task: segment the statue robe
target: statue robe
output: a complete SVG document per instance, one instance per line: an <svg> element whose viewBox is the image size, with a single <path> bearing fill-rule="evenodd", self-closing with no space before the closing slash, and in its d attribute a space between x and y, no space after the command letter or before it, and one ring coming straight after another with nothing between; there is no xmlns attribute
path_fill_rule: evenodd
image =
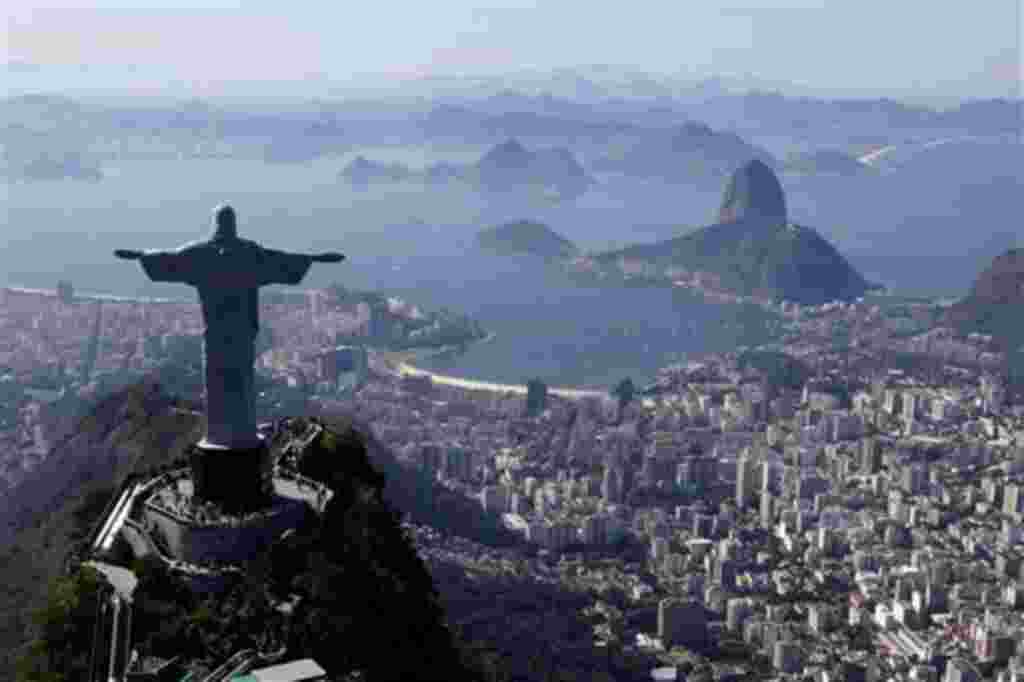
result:
<svg viewBox="0 0 1024 682"><path fill-rule="evenodd" d="M256 446L258 442L255 420L254 363L255 338L259 329L259 287L274 284L299 285L312 263L312 257L263 248L255 242L236 238L192 243L172 251L146 251L139 261L151 281L185 283L198 288L204 320L204 360L208 425L204 445L236 449Z"/></svg>

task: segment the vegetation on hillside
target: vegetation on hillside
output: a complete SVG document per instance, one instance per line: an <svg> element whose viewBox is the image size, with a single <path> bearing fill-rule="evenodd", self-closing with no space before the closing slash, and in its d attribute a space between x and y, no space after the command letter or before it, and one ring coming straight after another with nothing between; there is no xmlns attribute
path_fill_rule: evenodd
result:
<svg viewBox="0 0 1024 682"><path fill-rule="evenodd" d="M103 398L64 440L55 444L49 456L32 476L0 500L0 516L6 524L0 530L0 572L4 577L0 598L0 682L14 680L14 663L28 640L38 634L40 627L32 615L47 604L50 585L61 576L69 558L78 554L94 520L126 476L160 467L169 468L183 456L185 446L201 437L200 417L190 413L174 411L179 402L167 394L159 384L148 380Z"/></svg>
<svg viewBox="0 0 1024 682"><path fill-rule="evenodd" d="M143 655L167 657L179 655L213 664L246 647L273 650L286 643L291 656L314 656L334 675L362 669L370 679L464 679L467 673L447 628L431 578L401 528L398 516L383 500L384 477L371 466L361 436L352 429L340 434L325 432L309 465L336 493L321 519L312 514L307 523L246 565L245 570L221 595L200 596L153 558L134 562L133 568L139 577L134 613L135 645ZM81 679L90 648L97 579L91 572L79 569L55 581L45 606L34 615L39 628L20 665L23 680ZM85 525L102 498L91 494L73 515ZM290 617L275 609L273 603L298 597ZM82 535L81 524L73 534Z"/></svg>
<svg viewBox="0 0 1024 682"><path fill-rule="evenodd" d="M788 389L793 390L801 388L813 374L813 370L804 362L797 358L782 352L772 351L749 350L741 353L737 359L738 366L741 371L754 371L763 377L771 389Z"/></svg>
<svg viewBox="0 0 1024 682"><path fill-rule="evenodd" d="M532 670L529 680L600 679L599 663L576 645L591 637L575 615L586 597L522 577L513 591L503 579L490 583L458 563L432 561L429 571L395 510L402 509L410 521L498 546L515 541L496 516L485 514L466 497L441 494L425 474L402 465L363 428L342 416L321 419L327 430L300 465L303 472L328 484L337 492L322 518L312 514L299 529L282 537L218 595L197 595L158 562L147 558L132 565L140 580L135 596L133 645L144 655L179 656L215 665L242 647L273 650L287 643L289 656L314 656L339 680L352 670L362 670L368 680L470 679L491 680L525 679L512 671ZM180 451L162 447L152 429L163 430L159 416L174 403L157 401L158 386L136 386L123 392L89 421L90 432L79 432L77 443L108 444L104 467L94 463L91 481L74 487L69 497L36 514L0 557L6 580L3 595L4 614L11 614L2 633L9 667L0 669L0 680L14 680L16 657L21 680L82 680L96 612L97 576L76 566L85 542L125 475L151 476L183 462ZM495 601L510 608L482 619L476 614L493 611ZM289 613L275 608L284 601L293 605ZM108 418L122 425L111 430ZM186 441L195 429L184 428ZM573 643L565 651L557 643Z"/></svg>
<svg viewBox="0 0 1024 682"><path fill-rule="evenodd" d="M598 256L599 263L612 264L622 259L642 261L662 271L672 268L712 274L719 278L721 288L743 295L755 295L807 304L818 304L834 300L851 300L863 295L870 286L835 248L813 229L794 225L769 225L757 220L739 220L699 229L687 235L652 244L637 245Z"/></svg>
<svg viewBox="0 0 1024 682"><path fill-rule="evenodd" d="M946 321L963 334L977 333L991 335L1004 350L1013 353L1024 346L1024 321L1019 313L1024 302L1024 249L1012 249L998 257L978 277L968 295L946 312Z"/></svg>

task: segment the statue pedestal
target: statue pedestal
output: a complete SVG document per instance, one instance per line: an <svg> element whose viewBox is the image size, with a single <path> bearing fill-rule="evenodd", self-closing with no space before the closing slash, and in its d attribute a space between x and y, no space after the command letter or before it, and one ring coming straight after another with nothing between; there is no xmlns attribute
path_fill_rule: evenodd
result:
<svg viewBox="0 0 1024 682"><path fill-rule="evenodd" d="M272 498L273 488L273 469L269 444L261 437L252 446L243 448L219 446L210 443L205 439L192 446L188 455L195 495L198 499L215 503L226 511L237 512L257 510L266 507Z"/></svg>

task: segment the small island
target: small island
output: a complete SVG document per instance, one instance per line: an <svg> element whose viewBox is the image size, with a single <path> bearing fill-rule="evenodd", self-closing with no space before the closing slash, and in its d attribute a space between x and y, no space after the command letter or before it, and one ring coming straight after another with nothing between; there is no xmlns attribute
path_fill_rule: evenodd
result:
<svg viewBox="0 0 1024 682"><path fill-rule="evenodd" d="M352 186L361 187L376 183L388 183L408 181L415 178L416 174L412 170L400 163L388 163L370 160L360 155L355 157L340 173L340 177Z"/></svg>
<svg viewBox="0 0 1024 682"><path fill-rule="evenodd" d="M500 255L529 255L547 259L561 259L572 258L578 254L578 249L571 241L560 235L542 223L528 220L519 220L483 230L477 234L476 243L482 249Z"/></svg>

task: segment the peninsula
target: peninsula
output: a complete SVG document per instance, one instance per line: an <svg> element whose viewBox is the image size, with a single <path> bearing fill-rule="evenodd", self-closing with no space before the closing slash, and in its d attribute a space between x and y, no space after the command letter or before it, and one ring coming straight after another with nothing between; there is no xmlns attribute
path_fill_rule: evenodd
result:
<svg viewBox="0 0 1024 682"><path fill-rule="evenodd" d="M773 170L765 162L754 159L735 171L726 186L717 223L676 238L652 244L637 245L574 261L574 269L613 275L669 282L719 296L770 303L786 301L814 305L836 300L851 301L878 287L868 283L831 244L813 229L789 221L783 189Z"/></svg>
<svg viewBox="0 0 1024 682"><path fill-rule="evenodd" d="M478 233L476 239L477 245L486 250L503 255L523 254L536 256L548 259L557 259L573 257L578 253L578 249L572 242L542 223L528 220L518 220L483 230Z"/></svg>

